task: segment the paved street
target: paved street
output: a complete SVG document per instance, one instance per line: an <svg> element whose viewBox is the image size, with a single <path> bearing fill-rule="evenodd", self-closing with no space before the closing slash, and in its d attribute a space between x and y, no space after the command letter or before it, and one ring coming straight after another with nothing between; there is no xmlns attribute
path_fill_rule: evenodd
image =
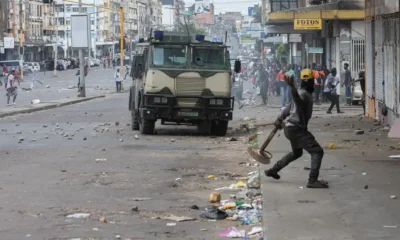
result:
<svg viewBox="0 0 400 240"><path fill-rule="evenodd" d="M239 124L272 121L279 112L278 99L272 96L270 106L248 106L236 111L228 136L223 138L212 138L198 135L194 127L157 126L157 136L138 136L130 130L130 119L127 107L127 93L109 95L105 98L45 111L1 118L0 149L0 212L1 216L0 239L116 239L119 235L123 239L221 239L220 232L230 226L250 231L253 226L241 225L240 221L223 220L215 222L200 218L203 209L209 205L208 196L214 189L230 185L258 168L249 158L244 140L250 133L237 130ZM333 239L396 239L400 235L398 227L400 214L398 200L389 198L393 195L400 196L398 171L400 166L398 160L388 160L389 155L398 154L398 142L388 140L382 128L372 121L360 117L361 107L343 108L346 114L341 116L325 116L326 105L316 106L310 128L325 150L325 157L322 164L321 177L329 181L331 188L312 190L304 188L308 177L309 155L305 153L303 157L283 171L281 181L273 181L262 176L264 239ZM272 164L291 148L282 133L276 137L268 148L274 156ZM104 85L112 86L103 73L112 74L110 70L96 70L92 74L103 80ZM196 220L181 222L161 219L172 215L189 217ZM222 199L229 199L237 190L221 191ZM67 216L79 213L91 214L87 217L79 219ZM73 84L66 73L65 82L60 82L58 86ZM364 135L353 134L357 127L366 130ZM336 150L326 149L330 142L336 143ZM235 137L239 141L228 141L227 137ZM258 129L266 135L270 129ZM208 175L215 175L215 179L209 179ZM260 166L262 171L270 166ZM250 89L250 84L246 82L246 88ZM243 121L246 116L252 120Z"/></svg>
<svg viewBox="0 0 400 240"><path fill-rule="evenodd" d="M47 102L59 99L77 97L77 90L78 76L76 76L77 69L72 69L74 70L57 71L57 77L53 77L53 72L47 71L45 75L43 72L37 73L37 80L41 81L44 84L36 83L36 89L30 90L33 75L29 74L25 76L24 80L18 88L17 105L21 105L30 104L32 99L38 99L42 102ZM115 84L113 76L114 70L111 68L105 70L99 67L96 67L89 69L89 73L86 79L86 92L87 96L93 96L115 91ZM6 107L6 99L4 85L0 89L0 93L3 99L0 103L0 108ZM49 88L45 88L48 84Z"/></svg>

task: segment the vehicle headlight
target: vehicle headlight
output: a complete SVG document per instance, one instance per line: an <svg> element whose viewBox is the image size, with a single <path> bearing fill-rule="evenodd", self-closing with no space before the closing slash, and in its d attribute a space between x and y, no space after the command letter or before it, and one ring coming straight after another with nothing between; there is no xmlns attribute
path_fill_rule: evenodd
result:
<svg viewBox="0 0 400 240"><path fill-rule="evenodd" d="M168 99L164 97L154 97L153 102L153 103L158 104L166 104L168 103Z"/></svg>
<svg viewBox="0 0 400 240"><path fill-rule="evenodd" d="M210 105L223 105L224 103L223 99L210 99Z"/></svg>

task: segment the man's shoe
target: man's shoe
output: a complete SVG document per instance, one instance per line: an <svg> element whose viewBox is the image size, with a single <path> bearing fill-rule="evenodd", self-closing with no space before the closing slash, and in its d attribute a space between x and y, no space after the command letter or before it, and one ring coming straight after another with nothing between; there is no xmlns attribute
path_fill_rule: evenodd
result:
<svg viewBox="0 0 400 240"><path fill-rule="evenodd" d="M330 111L325 112L328 114L332 114L332 112Z"/></svg>
<svg viewBox="0 0 400 240"><path fill-rule="evenodd" d="M267 170L264 171L267 177L271 177L275 179L275 180L279 180L280 179L280 175L275 171L271 169Z"/></svg>
<svg viewBox="0 0 400 240"><path fill-rule="evenodd" d="M307 188L329 188L328 182L327 182L323 180L318 180L314 181L309 181L307 185Z"/></svg>
<svg viewBox="0 0 400 240"><path fill-rule="evenodd" d="M342 111L340 111L336 113L340 114L343 114L345 112Z"/></svg>

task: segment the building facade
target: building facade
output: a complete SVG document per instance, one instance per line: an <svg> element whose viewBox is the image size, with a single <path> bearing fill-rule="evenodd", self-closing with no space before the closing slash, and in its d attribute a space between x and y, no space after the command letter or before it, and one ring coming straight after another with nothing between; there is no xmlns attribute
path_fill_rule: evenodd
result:
<svg viewBox="0 0 400 240"><path fill-rule="evenodd" d="M365 0L365 39L366 43L365 52L366 56L365 67L366 74L367 110L367 115L384 123L391 124L400 116L400 22L399 1L385 0Z"/></svg>

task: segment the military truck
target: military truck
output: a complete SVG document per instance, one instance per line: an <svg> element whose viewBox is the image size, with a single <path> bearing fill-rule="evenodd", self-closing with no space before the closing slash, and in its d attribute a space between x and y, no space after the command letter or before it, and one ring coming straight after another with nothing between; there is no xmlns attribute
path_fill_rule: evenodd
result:
<svg viewBox="0 0 400 240"><path fill-rule="evenodd" d="M131 124L132 130L139 130L141 134L153 134L155 130L155 122L160 119L162 125L171 124L186 124L197 125L199 132L219 136L224 136L228 128L228 123L232 118L232 114L234 107L234 99L231 95L231 66L228 48L223 42L219 43L204 41L204 36L191 36L186 33L154 31L154 36L147 41L141 40L137 43L130 74L133 80L129 98L129 109L131 113ZM234 70L240 73L240 61L236 60Z"/></svg>

